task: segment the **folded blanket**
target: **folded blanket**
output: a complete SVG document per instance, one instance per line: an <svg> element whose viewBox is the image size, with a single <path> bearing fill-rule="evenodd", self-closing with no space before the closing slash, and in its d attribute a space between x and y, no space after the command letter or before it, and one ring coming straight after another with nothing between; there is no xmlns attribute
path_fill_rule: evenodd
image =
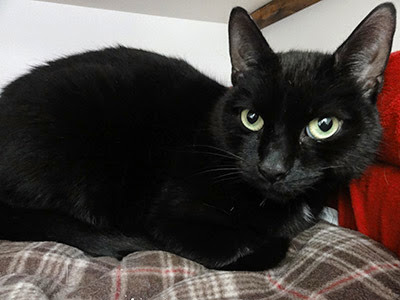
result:
<svg viewBox="0 0 400 300"><path fill-rule="evenodd" d="M86 256L82 251L69 246L52 242L16 242L0 241L0 299L72 299L153 300L207 300L298 299L347 299L400 299L400 261L378 243L356 232L322 222L297 236L292 242L288 256L280 266L271 270L262 272L229 272L209 270L196 263L166 252L154 251L132 253L120 261L107 257L95 258Z"/></svg>
<svg viewBox="0 0 400 300"><path fill-rule="evenodd" d="M380 113L381 123L384 130L383 139L379 153L379 161L374 165L370 167L360 179L354 180L346 191L343 191L339 197L338 207L339 219L339 225L349 228L357 230L382 243L388 248L396 253L400 257L400 51L391 54L385 74L385 80L383 89L378 100L378 109Z"/></svg>

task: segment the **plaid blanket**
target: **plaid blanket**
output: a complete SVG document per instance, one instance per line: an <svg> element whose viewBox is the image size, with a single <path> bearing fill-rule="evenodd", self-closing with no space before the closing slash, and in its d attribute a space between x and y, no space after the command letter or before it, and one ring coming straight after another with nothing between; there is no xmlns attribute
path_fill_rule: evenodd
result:
<svg viewBox="0 0 400 300"><path fill-rule="evenodd" d="M297 236L293 241L286 259L279 267L263 272L230 272L210 270L196 263L166 252L154 251L132 253L120 261L107 257L93 258L70 246L52 242L0 242L0 299L77 299L150 300L188 299L192 300L215 299L221 300L252 299L348 299L400 299L400 261L379 244L356 232L322 222Z"/></svg>

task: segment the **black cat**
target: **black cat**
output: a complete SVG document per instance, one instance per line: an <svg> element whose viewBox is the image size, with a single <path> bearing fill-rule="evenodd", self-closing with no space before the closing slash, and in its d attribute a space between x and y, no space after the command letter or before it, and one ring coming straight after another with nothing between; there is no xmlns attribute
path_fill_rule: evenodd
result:
<svg viewBox="0 0 400 300"><path fill-rule="evenodd" d="M395 7L386 2L374 9L343 44L333 54L293 51L285 53L274 53L246 12L236 7L230 15L229 28L233 88L227 88L206 77L182 61L143 51L121 47L85 53L57 60L36 68L7 86L0 98L0 238L15 240L54 240L75 246L93 255L107 255L119 258L132 251L158 249L173 252L213 268L232 270L260 270L274 266L285 256L289 240L298 233L316 222L327 197L339 187L360 174L374 159L381 138L381 129L375 103L383 82L383 74L390 52L395 26Z"/></svg>

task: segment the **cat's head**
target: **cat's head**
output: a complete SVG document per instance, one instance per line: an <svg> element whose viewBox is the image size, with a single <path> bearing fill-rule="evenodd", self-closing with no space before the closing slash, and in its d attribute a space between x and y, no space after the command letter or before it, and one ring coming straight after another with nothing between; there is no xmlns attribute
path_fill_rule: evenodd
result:
<svg viewBox="0 0 400 300"><path fill-rule="evenodd" d="M394 5L387 3L376 7L361 23L344 43L332 54L313 52L292 51L284 53L274 53L255 24L244 9L238 8L233 9L229 23L230 53L232 65L232 87L219 103L213 117L213 135L221 147L242 158L235 161L241 172L242 178L270 198L279 200L293 198L327 181L345 183L352 178L359 176L374 159L381 137L381 130L376 104L378 94L382 88L384 72L390 52L396 23Z"/></svg>

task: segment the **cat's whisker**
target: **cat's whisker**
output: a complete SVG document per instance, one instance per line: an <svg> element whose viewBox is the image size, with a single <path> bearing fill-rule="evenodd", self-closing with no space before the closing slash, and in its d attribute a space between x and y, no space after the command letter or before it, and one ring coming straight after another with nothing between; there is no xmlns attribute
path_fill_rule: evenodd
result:
<svg viewBox="0 0 400 300"><path fill-rule="evenodd" d="M238 182L239 182L239 178L234 179L236 178L229 180L230 179L223 180L216 182L212 183L213 185L220 184L234 184Z"/></svg>
<svg viewBox="0 0 400 300"><path fill-rule="evenodd" d="M221 157L231 159L235 159L235 157L226 155L219 153L212 152L206 151L200 151L194 150L196 151L188 151L189 153L200 154L206 154L208 155Z"/></svg>
<svg viewBox="0 0 400 300"><path fill-rule="evenodd" d="M236 167L232 167L226 166L228 167L214 168L201 171L198 172L192 175L192 176L196 176L212 172L228 171L233 170L238 170L238 168Z"/></svg>
<svg viewBox="0 0 400 300"><path fill-rule="evenodd" d="M320 177L321 176L316 176L310 177L310 176L308 177L303 177L295 179L289 180L284 182L285 184L289 184L299 182L303 182L310 179L315 179Z"/></svg>
<svg viewBox="0 0 400 300"><path fill-rule="evenodd" d="M214 181L212 184L213 184L228 183L226 182L233 183L238 182L240 179L240 177L236 176L240 173L237 173L233 174L229 174L232 176L225 176L225 177Z"/></svg>
<svg viewBox="0 0 400 300"><path fill-rule="evenodd" d="M335 166L330 166L319 168L318 167L317 171L329 169L334 169L344 167L340 165L335 165L337 166L333 165Z"/></svg>
<svg viewBox="0 0 400 300"><path fill-rule="evenodd" d="M193 147L202 147L217 150L229 155L243 161L247 163L245 159L240 156L229 151L221 148L209 145L204 145L198 144L200 145L193 145Z"/></svg>
<svg viewBox="0 0 400 300"><path fill-rule="evenodd" d="M232 172L221 175L214 177L214 179L221 179L229 176L241 174L242 172L239 170L235 171L237 172Z"/></svg>
<svg viewBox="0 0 400 300"><path fill-rule="evenodd" d="M227 215L230 215L230 213L225 210L212 205L205 202L201 203L205 206L216 210L222 212Z"/></svg>

